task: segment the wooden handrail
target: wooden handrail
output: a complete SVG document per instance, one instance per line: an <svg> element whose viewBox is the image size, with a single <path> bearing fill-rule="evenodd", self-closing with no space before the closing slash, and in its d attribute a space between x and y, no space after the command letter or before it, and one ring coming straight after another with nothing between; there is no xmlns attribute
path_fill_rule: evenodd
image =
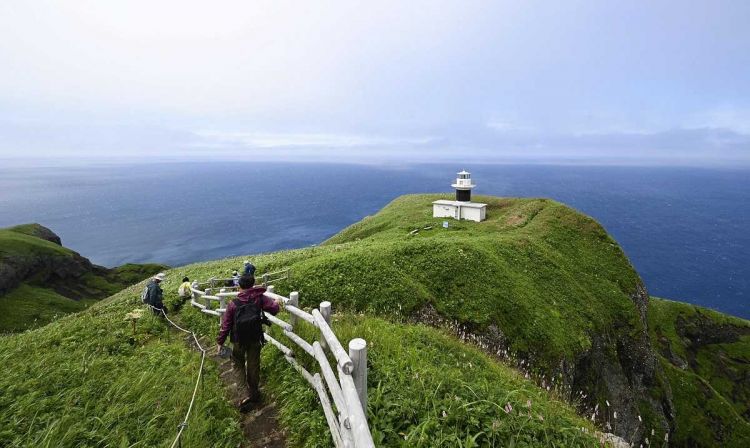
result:
<svg viewBox="0 0 750 448"><path fill-rule="evenodd" d="M367 375L366 342L360 338L350 341L348 354L330 327L330 302L322 302L319 309L314 309L309 313L299 308L298 293L293 292L289 298L275 293L272 285L263 295L279 302L290 315L292 324L272 315L265 315L271 323L282 328L283 334L303 351L315 359L322 373L311 374L295 360L295 351L264 332L264 339L283 353L284 357L305 379L317 392L336 448L373 448L374 444L367 421L366 413L367 403L366 381ZM198 289L198 282L194 282L191 288L192 294L191 304L204 313L221 317L226 310L224 306L226 299L239 293L222 291L214 295ZM294 332L295 319L301 319L318 329L321 339L310 344ZM332 368L325 353L325 349L329 350L336 360L337 377ZM220 309L210 309L209 305L211 301L220 301ZM333 398L333 404L338 412L338 417L334 412L328 394ZM195 299L203 299L207 304L198 303ZM213 286L211 293L216 292Z"/></svg>

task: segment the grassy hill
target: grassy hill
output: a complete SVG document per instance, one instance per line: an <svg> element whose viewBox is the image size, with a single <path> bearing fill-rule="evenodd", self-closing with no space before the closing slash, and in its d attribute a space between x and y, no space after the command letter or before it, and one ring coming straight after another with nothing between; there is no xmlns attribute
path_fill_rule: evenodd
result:
<svg viewBox="0 0 750 448"><path fill-rule="evenodd" d="M70 447L119 446L147 447L169 446L188 404L200 358L177 333L170 333L164 322L146 313L139 322L135 336L125 315L140 306L140 285L135 285L75 315L66 316L42 328L0 338L0 360L5 368L0 382L0 434L0 446ZM551 446L599 447L592 424L578 415L555 391L545 391L514 369L440 331L425 326L395 323L372 317L337 312L333 324L341 341L365 336L370 348L368 379L370 394L369 419L379 446ZM277 400L293 446L330 447L327 427L316 396L299 374L292 370L276 350L270 347L263 351L263 374L266 392ZM215 364L210 363L182 446L236 447L242 437L237 412L224 398ZM215 336L216 319L186 307L178 317L184 324L209 337ZM179 280L173 271L165 284L172 303L176 303L175 288ZM312 330L300 332L312 341ZM200 270L202 265L192 265L189 269Z"/></svg>
<svg viewBox="0 0 750 448"><path fill-rule="evenodd" d="M337 313L333 326L342 341L358 335L370 342L369 417L377 441L384 446L599 446L590 423L639 443L662 441L668 433L675 446L744 446L740 395L719 396L718 407L702 408L693 390L723 390L721 382L693 381L701 372L674 367L659 349L656 322L669 322L668 316L657 317L643 284L620 248L595 221L551 200L477 197L488 205L488 221L481 223L451 221L447 230L431 214L430 202L444 195L414 195L399 198L377 214L351 226L318 247L260 255L253 258L259 273L291 266L293 277L278 284L280 293L298 290L303 308L332 300ZM65 438L64 446L90 446L116 442L126 446L165 446L184 408L197 356L157 321L147 318L133 340L123 315L138 304L139 288L134 286L76 315L31 332L0 339L1 362L12 367L0 385L30 399L0 402L0 428L19 428L0 432L0 446ZM263 353L265 389L275 397L293 446L329 446L326 425L314 393L271 347ZM193 446L235 446L240 434L234 410L224 401L214 374L200 397L207 407L197 409L190 435ZM172 270L164 284L168 306L183 323L207 337L215 336L217 320L190 307L181 307L175 291L183 275L198 279L228 275L245 256L191 265ZM25 365L50 368L56 383L49 387ZM63 418L58 410L70 402L83 403L98 412L77 411ZM115 398L115 402L90 391L97 385ZM116 404L136 400L136 410L128 411ZM686 422L703 412L721 417ZM103 365L97 370L89 370L89 362ZM463 344L457 335L478 343ZM419 322L443 325L438 330Z"/></svg>
<svg viewBox="0 0 750 448"><path fill-rule="evenodd" d="M330 300L345 310L383 316L399 322L412 322L426 316L451 320L462 331L477 335L492 352L510 351L539 377L555 377L565 385L569 395L582 399L582 409L604 409L609 401L610 411L619 413L615 432L629 438L640 439L652 430L663 435L669 428L669 388L646 333L645 316L648 298L638 276L619 247L594 220L551 200L478 197L488 205L488 221L481 223L451 221L447 230L431 214L431 202L444 195L414 195L401 197L376 214L344 230L319 247L268 254L255 259L261 272L290 266L294 275L289 285L279 285L281 291L299 290L304 306ZM193 277L224 276L241 265L241 257L185 267L179 271ZM603 426L610 417L601 411L594 417Z"/></svg>
<svg viewBox="0 0 750 448"><path fill-rule="evenodd" d="M20 331L41 326L62 315L81 310L95 301L109 296L167 267L156 264L128 264L112 269L94 265L87 259L62 245L59 237L50 230L38 224L26 224L0 230L0 333Z"/></svg>
<svg viewBox="0 0 750 448"><path fill-rule="evenodd" d="M715 444L726 446L742 446L750 442L750 321L730 316L697 306L667 300L652 298L649 309L649 331L672 388L674 404L677 409L676 420L675 443L681 446L709 446Z"/></svg>

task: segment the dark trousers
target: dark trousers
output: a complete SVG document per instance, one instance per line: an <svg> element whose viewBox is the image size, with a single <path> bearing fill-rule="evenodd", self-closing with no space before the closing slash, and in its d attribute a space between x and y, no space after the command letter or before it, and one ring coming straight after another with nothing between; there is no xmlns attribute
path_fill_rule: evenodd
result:
<svg viewBox="0 0 750 448"><path fill-rule="evenodd" d="M260 373L260 356L262 344L253 344L246 346L242 346L237 343L233 343L232 356L235 373L238 377L246 382L249 399L256 401L260 399L259 387Z"/></svg>

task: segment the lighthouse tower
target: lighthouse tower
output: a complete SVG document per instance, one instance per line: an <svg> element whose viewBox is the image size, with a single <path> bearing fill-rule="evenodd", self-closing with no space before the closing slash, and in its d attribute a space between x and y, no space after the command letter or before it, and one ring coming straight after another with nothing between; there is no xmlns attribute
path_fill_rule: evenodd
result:
<svg viewBox="0 0 750 448"><path fill-rule="evenodd" d="M456 182L451 185L455 190L456 193L455 200L438 200L433 202L433 217L447 218L448 217L459 220L468 220L478 222L486 220L486 204L471 202L471 191L476 185L472 183L471 174L466 171L462 171L457 174Z"/></svg>
<svg viewBox="0 0 750 448"><path fill-rule="evenodd" d="M467 202L471 202L471 191L476 185L472 183L471 176L469 172L463 170L457 174L456 182L452 186L456 191L456 201Z"/></svg>

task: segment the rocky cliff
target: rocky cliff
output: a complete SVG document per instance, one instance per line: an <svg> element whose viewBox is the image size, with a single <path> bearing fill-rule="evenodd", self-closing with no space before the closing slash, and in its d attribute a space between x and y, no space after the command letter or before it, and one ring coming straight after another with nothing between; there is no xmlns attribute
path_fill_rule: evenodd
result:
<svg viewBox="0 0 750 448"><path fill-rule="evenodd" d="M0 304L7 320L7 314L13 314L17 308L9 303L8 298L34 301L33 293L30 297L19 297L13 292L23 285L54 293L59 299L82 300L100 299L108 296L128 285L167 267L160 265L127 265L114 269L110 269L92 264L88 259L73 251L62 246L60 238L51 230L38 224L27 224L0 230ZM12 316L15 323L22 324L23 316ZM0 328L0 331L26 327L22 325L11 328Z"/></svg>

